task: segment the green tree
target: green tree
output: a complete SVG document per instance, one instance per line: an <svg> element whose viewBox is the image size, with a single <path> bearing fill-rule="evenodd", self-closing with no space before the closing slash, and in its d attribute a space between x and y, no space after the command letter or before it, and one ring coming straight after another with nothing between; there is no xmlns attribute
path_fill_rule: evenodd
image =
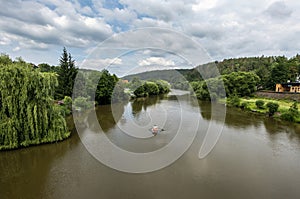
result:
<svg viewBox="0 0 300 199"><path fill-rule="evenodd" d="M225 75L222 76L222 77L226 91L227 96L233 95L244 96L248 96L257 90L257 85L259 84L260 80L260 79L255 73L249 72L235 72Z"/></svg>
<svg viewBox="0 0 300 199"><path fill-rule="evenodd" d="M152 82L145 82L143 85L145 93L147 93L147 95L158 95L159 93L159 89L156 83Z"/></svg>
<svg viewBox="0 0 300 199"><path fill-rule="evenodd" d="M266 105L268 109L269 115L269 116L273 116L275 113L275 111L276 113L279 107L279 104L272 102L268 102Z"/></svg>
<svg viewBox="0 0 300 199"><path fill-rule="evenodd" d="M37 70L34 70L29 64L25 65L23 63L15 62L4 67L0 66L0 92L0 149L11 149L36 144L59 141L69 136L70 134L67 129L66 122L61 112L61 108L57 105L53 104L53 91L57 85L57 79L55 73L41 73Z"/></svg>
<svg viewBox="0 0 300 199"><path fill-rule="evenodd" d="M123 82L121 81L119 81L115 84L112 96L112 101L113 103L120 102L124 101L129 99L129 95L124 92L125 86Z"/></svg>
<svg viewBox="0 0 300 199"><path fill-rule="evenodd" d="M170 92L170 86L168 82L163 80L156 80L155 82L159 89L159 94L164 94Z"/></svg>
<svg viewBox="0 0 300 199"><path fill-rule="evenodd" d="M118 78L114 75L110 75L110 74L107 70L103 70L101 74L100 79L97 86L96 94L95 99L98 104L109 104L111 103L113 91L115 86L118 81Z"/></svg>
<svg viewBox="0 0 300 199"><path fill-rule="evenodd" d="M268 88L274 90L275 88L276 83L280 83L287 82L288 79L289 81L289 70L287 62L287 59L284 57L278 57L276 60L276 62L272 64L271 75L270 73L270 78L267 84Z"/></svg>
<svg viewBox="0 0 300 199"><path fill-rule="evenodd" d="M72 57L70 53L69 55L68 53L65 47L64 46L62 55L60 59L60 63L58 71L58 80L59 86L57 87L56 94L56 98L59 99L63 99L65 95L66 96L70 96L71 97L72 95L74 83L78 70L75 66L75 62Z"/></svg>
<svg viewBox="0 0 300 199"><path fill-rule="evenodd" d="M297 117L299 117L298 104L297 102L294 102L290 107L288 111L281 114L280 118L287 121L294 122L295 122Z"/></svg>
<svg viewBox="0 0 300 199"><path fill-rule="evenodd" d="M12 64L13 62L9 56L9 55L2 53L1 52L0 59L0 65L2 66L6 66Z"/></svg>
<svg viewBox="0 0 300 199"><path fill-rule="evenodd" d="M56 67L54 66L50 66L49 64L45 63L40 63L42 64L38 64L38 68L39 68L41 72L56 72Z"/></svg>
<svg viewBox="0 0 300 199"><path fill-rule="evenodd" d="M147 94L144 89L144 86L142 85L140 86L134 90L134 95L137 97L143 97L147 96Z"/></svg>

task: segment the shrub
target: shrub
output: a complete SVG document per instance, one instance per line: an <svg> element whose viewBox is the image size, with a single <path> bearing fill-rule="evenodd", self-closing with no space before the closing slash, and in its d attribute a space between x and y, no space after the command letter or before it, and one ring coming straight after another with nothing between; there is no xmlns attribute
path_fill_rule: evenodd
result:
<svg viewBox="0 0 300 199"><path fill-rule="evenodd" d="M289 111L293 116L293 117L297 117L299 114L298 108L298 104L299 103L295 102L290 106Z"/></svg>
<svg viewBox="0 0 300 199"><path fill-rule="evenodd" d="M294 122L295 122L295 118L293 114L289 111L287 112L286 112L282 114L281 114L280 118L287 121Z"/></svg>
<svg viewBox="0 0 300 199"><path fill-rule="evenodd" d="M264 103L264 101L262 100L257 100L255 103L257 108L262 109L263 109Z"/></svg>
<svg viewBox="0 0 300 199"><path fill-rule="evenodd" d="M74 104L75 108L80 108L85 109L90 108L92 107L92 103L90 102L88 102L88 98L83 97L79 97L74 100Z"/></svg>
<svg viewBox="0 0 300 199"><path fill-rule="evenodd" d="M266 105L268 109L269 115L269 116L273 116L277 111L279 107L280 106L276 103L272 102L268 102Z"/></svg>
<svg viewBox="0 0 300 199"><path fill-rule="evenodd" d="M240 106L241 109L245 110L249 110L249 103L247 102L243 102Z"/></svg>
<svg viewBox="0 0 300 199"><path fill-rule="evenodd" d="M138 97L143 97L147 95L147 93L145 93L144 86L141 86L137 87L134 91L134 95Z"/></svg>
<svg viewBox="0 0 300 199"><path fill-rule="evenodd" d="M159 94L159 89L156 83L152 82L145 82L143 85L145 93L147 93L149 95L155 95Z"/></svg>
<svg viewBox="0 0 300 199"><path fill-rule="evenodd" d="M241 101L239 97L235 95L233 96L228 99L228 103L230 106L239 107L240 107L240 101Z"/></svg>
<svg viewBox="0 0 300 199"><path fill-rule="evenodd" d="M295 102L290 106L289 110L281 115L280 118L287 121L294 122L296 121L296 117L300 116L299 115L298 106L297 107L297 102Z"/></svg>
<svg viewBox="0 0 300 199"><path fill-rule="evenodd" d="M168 82L163 80L159 80L155 81L155 82L159 89L159 93L162 94L164 94L170 92L170 86Z"/></svg>

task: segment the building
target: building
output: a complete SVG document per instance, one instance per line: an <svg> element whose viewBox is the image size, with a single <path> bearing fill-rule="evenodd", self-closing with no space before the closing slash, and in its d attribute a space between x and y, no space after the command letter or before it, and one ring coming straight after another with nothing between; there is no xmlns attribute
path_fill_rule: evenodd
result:
<svg viewBox="0 0 300 199"><path fill-rule="evenodd" d="M299 79L300 79L299 75L297 75L296 80L296 82L292 82L288 81L287 83L276 84L276 90L274 91L279 92L285 92L296 93L300 93L300 83Z"/></svg>
<svg viewBox="0 0 300 199"><path fill-rule="evenodd" d="M287 92L296 93L300 93L300 82L286 82L288 83L276 84L276 92Z"/></svg>

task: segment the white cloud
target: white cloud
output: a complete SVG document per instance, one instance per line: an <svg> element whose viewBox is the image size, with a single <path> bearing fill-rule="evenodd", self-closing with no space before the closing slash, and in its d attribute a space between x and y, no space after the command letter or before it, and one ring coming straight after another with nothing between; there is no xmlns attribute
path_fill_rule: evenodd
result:
<svg viewBox="0 0 300 199"><path fill-rule="evenodd" d="M197 4L192 5L192 10L196 12L204 10L210 9L216 6L218 1L216 0L201 0L196 3Z"/></svg>
<svg viewBox="0 0 300 199"><path fill-rule="evenodd" d="M104 19L99 17L89 17L77 12L75 5L70 2L64 1L47 1L43 2L54 5L55 9L51 9L40 3L33 1L28 1L24 2L18 1L6 1L1 3L0 18L0 24L1 30L8 34L17 36L22 40L26 39L29 40L33 40L32 46L26 45L27 48L35 48L39 46L39 43L80 47L86 47L91 44L102 41L113 33L109 24L105 23ZM83 7L84 12L85 14L88 8Z"/></svg>
<svg viewBox="0 0 300 199"><path fill-rule="evenodd" d="M85 60L81 63L79 63L80 68L93 69L101 71L102 70L108 67L110 67L114 65L122 65L123 63L121 58L111 58L101 59L97 59L91 58L93 59L87 59Z"/></svg>
<svg viewBox="0 0 300 199"><path fill-rule="evenodd" d="M0 14L0 43L1 51L16 56L22 56L26 59L43 62L43 59L52 60L52 64L56 64L61 52L62 46L66 46L71 52L75 51L79 57L79 61L83 60L92 47L96 46L110 36L125 30L146 27L154 27L167 28L186 33L191 38L199 42L213 58L218 60L231 57L270 55L284 54L288 56L292 56L299 52L300 38L298 37L300 30L299 24L300 18L300 2L295 0L278 1L274 0L254 0L250 1L230 0L174 0L170 1L152 0L119 0L121 7L108 6L108 1L100 0L93 0L82 3L78 0L67 1L63 0L30 0L24 1L14 0L8 1L0 0L1 5ZM189 52L191 45L173 35L169 35L162 32L157 33L149 31L150 32L138 36L133 34L125 39L121 37L111 42L118 43L119 47L160 46L166 51L177 52ZM112 58L108 53L100 59ZM50 53L53 58L49 57ZM45 52L37 52L41 50ZM154 57L157 55L149 55Z"/></svg>
<svg viewBox="0 0 300 199"><path fill-rule="evenodd" d="M20 50L21 48L18 46L14 48L13 51L15 52Z"/></svg>
<svg viewBox="0 0 300 199"><path fill-rule="evenodd" d="M170 60L167 60L161 57L149 57L151 58L147 58L143 60L139 61L138 65L141 66L154 66L152 65L157 66L175 66L175 65L174 61Z"/></svg>

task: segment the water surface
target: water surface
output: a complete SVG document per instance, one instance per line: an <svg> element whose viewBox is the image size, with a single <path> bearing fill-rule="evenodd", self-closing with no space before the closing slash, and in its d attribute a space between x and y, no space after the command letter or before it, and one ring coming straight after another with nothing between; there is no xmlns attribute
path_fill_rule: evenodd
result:
<svg viewBox="0 0 300 199"><path fill-rule="evenodd" d="M160 198L164 199L173 198L299 198L300 176L300 129L299 125L277 122L271 119L227 108L225 124L219 119L211 120L211 104L206 102L194 103L189 96L181 96L180 100L175 96L164 97L160 96L137 100L132 102L107 106L97 107L96 113L103 132L116 145L129 151L142 153L156 150L167 145L175 136L182 117L186 120L190 114L199 112L199 129L195 140L186 153L174 163L167 167L158 171L144 174L131 174L117 171L100 163L88 152L75 131L72 134L71 138L62 142L26 148L18 150L0 152L0 198L108 198ZM197 154L210 121L215 129L223 126L222 135L212 152L204 159L199 159ZM148 128L155 123L167 130L153 138L150 131L140 131ZM85 120L81 128L95 128L98 124ZM89 116L87 114L81 117L85 118ZM135 138L140 135L145 138ZM188 129L189 125L182 124Z"/></svg>

